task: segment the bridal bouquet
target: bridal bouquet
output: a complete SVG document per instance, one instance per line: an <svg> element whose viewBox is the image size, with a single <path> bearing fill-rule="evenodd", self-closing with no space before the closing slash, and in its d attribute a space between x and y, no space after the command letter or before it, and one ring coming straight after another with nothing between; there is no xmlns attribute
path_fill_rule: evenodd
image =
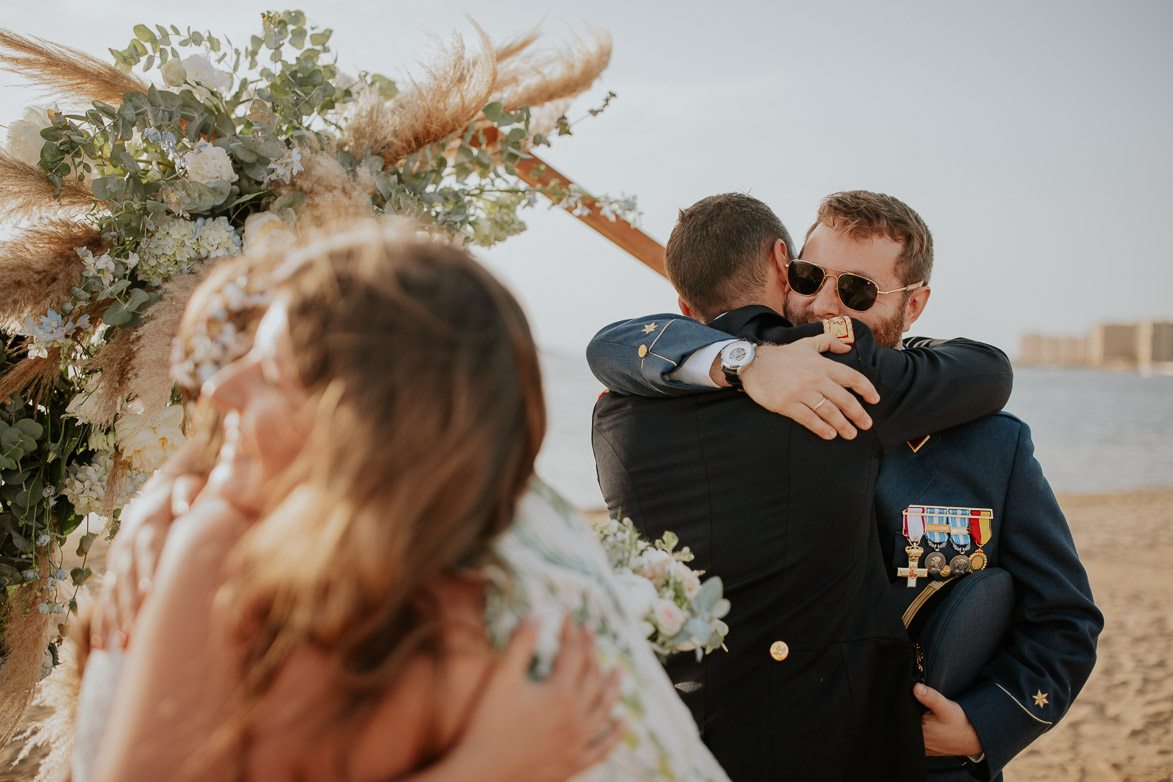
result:
<svg viewBox="0 0 1173 782"><path fill-rule="evenodd" d="M594 527L619 581L625 606L631 615L641 618L645 635L662 660L677 652L695 651L698 661L706 654L722 647L729 628L722 620L731 606L723 596L723 584L718 576L701 581L702 571L695 571L685 563L692 561L693 555L687 546L677 550L678 537L669 531L651 545L641 537L630 519L619 520L611 518Z"/></svg>
<svg viewBox="0 0 1173 782"><path fill-rule="evenodd" d="M633 200L590 196L577 188L527 185L516 168L535 148L571 131L563 110L607 67L611 43L602 35L562 53L537 50L538 31L496 45L483 34L475 51L455 36L421 77L402 87L378 72L343 72L329 46L332 31L312 26L301 11L265 12L259 32L240 47L212 32L138 24L126 49L112 50L113 66L82 52L0 28L0 66L49 92L59 102L31 109L10 125L0 152L0 218L13 232L0 246L0 652L9 664L0 684L13 678L11 662L21 654L8 625L30 614L48 619L76 606L56 585L79 586L92 574L86 565L63 571L60 547L79 523L93 522L77 552L83 557L107 520L113 534L121 506L184 440L182 398L168 376L170 350L187 298L214 263L238 253L289 246L303 229L341 214L409 215L432 230L486 247L526 230L520 214L542 195L567 210L595 209L612 218L633 216ZM191 366L196 389L212 366ZM232 349L235 334L217 337Z"/></svg>
<svg viewBox="0 0 1173 782"><path fill-rule="evenodd" d="M663 656L673 651L695 649L697 654L719 647L727 629L719 618L729 610L716 577L700 583L696 573L683 564L691 557L685 550L675 551L667 534L659 549L642 540L630 522L609 521L593 530L586 520L550 488L536 480L519 502L514 523L495 543L496 562L485 569L490 582L485 613L491 642L503 649L516 626L525 617L537 618L541 628L531 675L539 679L547 675L557 656L560 629L566 610L592 630L602 666L618 666L624 674L615 716L623 717L627 730L618 747L603 761L573 778L575 782L727 782L728 778L700 740L694 720L662 668ZM660 599L679 608L684 623L671 635L654 622L655 607L644 610L643 600L665 609ZM633 574L642 557L652 578ZM633 588L632 578L642 582Z"/></svg>

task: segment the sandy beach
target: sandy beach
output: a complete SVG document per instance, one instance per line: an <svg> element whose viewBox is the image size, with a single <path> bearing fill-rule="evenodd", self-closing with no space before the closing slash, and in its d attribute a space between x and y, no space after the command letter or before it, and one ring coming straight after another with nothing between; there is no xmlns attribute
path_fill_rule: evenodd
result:
<svg viewBox="0 0 1173 782"><path fill-rule="evenodd" d="M1089 573L1096 601L1106 616L1106 627L1100 639L1098 664L1085 689L1064 720L1022 754L1006 769L1006 780L1024 782L1173 782L1173 665L1167 657L1173 646L1173 611L1167 602L1173 591L1173 540L1166 531L1173 516L1173 489L1112 494L1060 495L1060 502L1069 519L1081 555ZM11 763L21 747L17 741L0 751L0 782L33 781L40 751L14 768ZM29 714L33 719L44 711Z"/></svg>

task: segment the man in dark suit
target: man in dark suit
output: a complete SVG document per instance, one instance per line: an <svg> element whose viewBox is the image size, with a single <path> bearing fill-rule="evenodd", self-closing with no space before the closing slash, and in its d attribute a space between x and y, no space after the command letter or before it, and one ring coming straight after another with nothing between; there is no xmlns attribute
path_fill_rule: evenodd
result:
<svg viewBox="0 0 1173 782"><path fill-rule="evenodd" d="M1011 414L1001 414L953 428L929 427L884 457L875 496L883 559L901 610L923 604L919 612L905 611L914 628L940 644L934 670L926 670L928 682L939 681L943 692L919 686L916 697L929 709L922 720L932 782L1000 779L1004 765L1063 716L1089 676L1095 660L1096 639L1103 625L1065 519L1034 455L1028 426ZM897 307L878 303L862 312L844 302L839 273L856 273L895 286L928 279L932 258L931 234L917 214L895 198L857 190L825 198L801 256L826 270L794 278L800 290L790 289L784 311L798 323L851 313L872 327L878 344L894 348L928 302L927 285L907 294ZM730 337L693 321L681 321L658 341L656 353L673 361L633 361L615 346L635 337L646 318L605 328L588 352L599 379L634 393L683 393L717 385L706 377L714 354ZM762 353L745 389L779 411L785 401L757 381L786 375L775 353ZM926 534L925 524L951 508L987 516L986 528ZM883 235L904 245L901 256L920 257L919 268L862 254L866 240ZM911 536L924 548L918 565L933 564L933 571L907 578ZM950 565L958 556L976 575L957 574ZM1009 583L1009 593L985 590L983 585ZM911 533L905 527L906 510L911 518Z"/></svg>
<svg viewBox="0 0 1173 782"><path fill-rule="evenodd" d="M735 782L787 779L922 779L925 773L919 708L911 693L916 676L912 650L891 599L871 508L880 455L922 431L952 426L999 410L1010 394L1010 364L999 350L963 339L903 352L876 347L871 330L860 321L840 317L832 323L854 346L834 359L862 372L874 384L880 400L869 409L875 425L852 439L823 440L787 418L771 414L737 391L652 398L609 393L596 403L593 440L600 482L611 512L629 517L653 539L671 528L696 555L696 566L722 578L730 602L728 652L714 652L698 664L686 654L670 660L669 671L701 727L703 738ZM667 246L666 267L687 311L737 340L722 351L722 379L735 385L754 376L753 343L789 344L824 332L824 323L794 328L781 316L790 251L788 234L767 206L749 197L732 194L705 199L682 213ZM666 337L687 321L657 314L631 340L610 341L607 349L671 364ZM875 243L881 256L900 252L898 244ZM817 413L826 403L812 398L808 403Z"/></svg>

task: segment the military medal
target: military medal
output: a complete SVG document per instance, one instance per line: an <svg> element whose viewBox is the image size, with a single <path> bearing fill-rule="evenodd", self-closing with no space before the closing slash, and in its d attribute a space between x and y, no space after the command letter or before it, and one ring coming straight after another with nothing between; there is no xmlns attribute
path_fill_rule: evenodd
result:
<svg viewBox="0 0 1173 782"><path fill-rule="evenodd" d="M908 565L904 567L897 567L897 576L907 578L907 586L914 589L917 585L917 578L929 576L929 570L923 567L919 567L919 559L924 553L924 549L918 544L924 534L923 514L916 513L915 510L924 510L910 507L904 511L904 535L909 545L904 548L908 558Z"/></svg>
<svg viewBox="0 0 1173 782"><path fill-rule="evenodd" d="M944 554L939 551L932 551L925 559L925 566L929 574L933 576L939 576L946 577L949 575L950 567ZM942 576L942 570L946 571Z"/></svg>
<svg viewBox="0 0 1173 782"><path fill-rule="evenodd" d="M992 510L957 507L910 506L904 510L904 533L910 542L920 540L922 534L931 551L924 559L924 569L932 578L945 579L986 568L987 558L981 546L990 539L992 524ZM956 552L951 558L944 551L946 545L951 542ZM976 541L978 548L971 556L969 552Z"/></svg>
<svg viewBox="0 0 1173 782"><path fill-rule="evenodd" d="M907 577L907 587L915 587L919 577L927 577L928 573L927 569L918 567L920 556L924 553L924 549L914 542L910 542L910 544L905 547L905 551L908 556L909 562L908 567L897 567L897 573L898 577Z"/></svg>
<svg viewBox="0 0 1173 782"><path fill-rule="evenodd" d="M969 522L971 535L977 546L977 550L970 558L970 566L975 572L984 569L987 564L987 558L981 547L989 541L992 534L992 509L980 509L971 511Z"/></svg>

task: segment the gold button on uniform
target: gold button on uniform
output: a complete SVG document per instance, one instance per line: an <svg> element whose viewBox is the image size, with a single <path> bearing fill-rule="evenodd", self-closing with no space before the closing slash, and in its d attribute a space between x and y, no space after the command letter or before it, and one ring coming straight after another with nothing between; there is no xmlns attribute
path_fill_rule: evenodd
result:
<svg viewBox="0 0 1173 782"><path fill-rule="evenodd" d="M638 354L640 358L644 358L648 353L648 348L646 344L641 344L638 349Z"/></svg>
<svg viewBox="0 0 1173 782"><path fill-rule="evenodd" d="M770 648L770 656L776 661L783 661L788 657L789 651L788 645L782 641L775 641Z"/></svg>

